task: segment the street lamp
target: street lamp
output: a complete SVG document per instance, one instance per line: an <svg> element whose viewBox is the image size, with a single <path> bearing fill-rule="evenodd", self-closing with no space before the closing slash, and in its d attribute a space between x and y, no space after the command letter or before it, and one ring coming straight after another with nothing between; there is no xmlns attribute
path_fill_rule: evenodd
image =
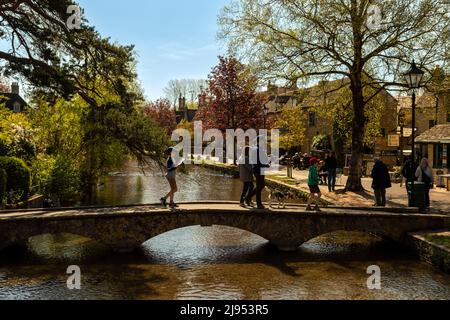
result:
<svg viewBox="0 0 450 320"><path fill-rule="evenodd" d="M415 150L415 121L416 121L415 117L416 91L420 86L424 73L425 72L418 68L413 60L409 70L404 74L405 79L409 89L412 90L412 167L413 169L411 175L411 201L410 206L414 206L414 192L415 170L416 157Z"/></svg>

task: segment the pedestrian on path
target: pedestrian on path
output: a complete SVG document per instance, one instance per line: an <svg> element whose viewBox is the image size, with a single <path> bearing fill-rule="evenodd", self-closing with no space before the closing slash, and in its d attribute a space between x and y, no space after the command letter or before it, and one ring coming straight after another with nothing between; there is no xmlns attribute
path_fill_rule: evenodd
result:
<svg viewBox="0 0 450 320"><path fill-rule="evenodd" d="M336 182L337 170L337 161L335 151L331 152L330 153L326 160L325 165L328 171L328 188L329 192L335 191Z"/></svg>
<svg viewBox="0 0 450 320"><path fill-rule="evenodd" d="M310 190L310 194L308 199L306 211L321 211L319 207L319 205L321 197L321 192L319 186L319 182L320 178L319 177L317 165L318 163L318 159L314 157L310 159L310 163L308 178L308 185ZM311 206L312 202L313 203L315 204L315 208L313 210Z"/></svg>
<svg viewBox="0 0 450 320"><path fill-rule="evenodd" d="M249 155L250 151L250 147L245 147L243 155L239 162L239 168L240 178L243 184L243 188L240 199L240 206L245 208L247 204L247 206L252 206L252 202L246 202L246 197L252 193L254 189L254 182L253 169L250 163L250 157Z"/></svg>
<svg viewBox="0 0 450 320"><path fill-rule="evenodd" d="M166 167L167 172L166 177L168 181L170 186L170 190L168 194L164 197L160 199L161 202L164 207L167 207L167 199L171 200L170 201L169 205L172 209L179 206L174 202L174 198L175 194L178 190L176 179L176 171L179 166L183 163L178 164L178 166L175 162L174 157L176 149L172 148L166 149L166 154L168 157Z"/></svg>
<svg viewBox="0 0 450 320"><path fill-rule="evenodd" d="M409 185L412 181L413 175L415 172L414 165L412 160L411 157L407 157L404 163L401 173L406 183L406 189L408 190Z"/></svg>
<svg viewBox="0 0 450 320"><path fill-rule="evenodd" d="M420 182L424 183L425 199L425 207L428 212L430 209L430 198L429 193L431 188L432 189L434 185L434 179L433 172L430 166L429 165L428 160L427 158L423 158L420 165L417 169L415 173L415 177L416 177L418 182Z"/></svg>
<svg viewBox="0 0 450 320"><path fill-rule="evenodd" d="M375 200L375 206L384 207L386 206L386 189L391 188L392 186L391 182L388 168L379 158L375 158L375 163L371 173L371 176L373 180L372 185L373 190L374 188Z"/></svg>

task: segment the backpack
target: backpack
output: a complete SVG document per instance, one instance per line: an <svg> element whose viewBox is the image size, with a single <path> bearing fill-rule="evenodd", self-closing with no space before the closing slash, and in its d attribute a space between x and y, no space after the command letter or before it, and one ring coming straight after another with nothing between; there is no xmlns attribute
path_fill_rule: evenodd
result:
<svg viewBox="0 0 450 320"><path fill-rule="evenodd" d="M432 181L430 177L426 174L424 170L421 167L422 175L422 182L426 184L424 185L430 186L432 185Z"/></svg>

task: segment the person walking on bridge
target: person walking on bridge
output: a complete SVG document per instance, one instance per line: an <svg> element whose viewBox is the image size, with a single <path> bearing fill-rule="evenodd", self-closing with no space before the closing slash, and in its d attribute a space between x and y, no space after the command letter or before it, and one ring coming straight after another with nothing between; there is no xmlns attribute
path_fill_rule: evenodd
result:
<svg viewBox="0 0 450 320"><path fill-rule="evenodd" d="M253 203L246 201L246 197L252 193L254 189L254 182L253 169L250 163L250 147L246 146L244 149L243 155L239 160L239 168L240 178L243 184L243 188L240 199L240 206L245 208L247 204L247 206L251 207Z"/></svg>
<svg viewBox="0 0 450 320"><path fill-rule="evenodd" d="M168 194L164 197L160 199L161 202L164 207L167 207L167 199L171 200L170 201L169 205L172 209L179 206L174 202L174 198L175 194L178 190L176 179L176 171L179 166L183 163L181 162L178 166L175 162L174 158L174 154L177 150L174 148L170 148L166 150L166 154L168 157L166 167L167 172L166 177L169 183L171 189Z"/></svg>
<svg viewBox="0 0 450 320"><path fill-rule="evenodd" d="M265 187L265 168L269 168L270 165L267 153L265 147L260 146L260 141L261 137L258 137L257 142L257 146L253 149L257 154L257 159L256 164L253 164L253 173L255 177L256 183L256 188L251 193L247 195L246 199L246 203L251 203L254 196L256 196L257 209L262 210L266 209L263 204L262 199L262 192ZM262 156L266 159L261 159Z"/></svg>

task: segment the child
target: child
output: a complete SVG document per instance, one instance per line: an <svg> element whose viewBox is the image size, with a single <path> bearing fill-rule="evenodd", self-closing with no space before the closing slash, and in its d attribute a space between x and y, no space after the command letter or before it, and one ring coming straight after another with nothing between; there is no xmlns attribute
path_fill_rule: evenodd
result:
<svg viewBox="0 0 450 320"><path fill-rule="evenodd" d="M166 155L168 155L167 164L167 171L166 178L168 181L171 189L168 194L164 197L160 199L161 202L164 207L167 207L167 198L170 198L170 202L169 206L172 208L175 208L179 206L174 202L174 196L175 194L178 190L176 180L176 171L178 167L177 166L172 156L173 152L175 152L175 148L170 148L166 150Z"/></svg>
<svg viewBox="0 0 450 320"><path fill-rule="evenodd" d="M320 180L317 167L318 159L316 158L311 158L310 161L310 165L308 179L308 184L310 191L310 196L309 196L306 210L308 211L321 211L319 207L319 204L321 196L321 192L319 186L319 180ZM311 204L314 200L315 206L314 210L311 208ZM317 193L317 197L315 196Z"/></svg>
<svg viewBox="0 0 450 320"><path fill-rule="evenodd" d="M250 163L249 157L250 147L245 147L244 152L244 157L240 160L239 169L240 174L240 178L243 183L243 188L240 199L240 206L245 208L247 203L248 206L252 206L250 201L245 202L246 197L252 193L254 189L253 181L254 181L252 166Z"/></svg>

